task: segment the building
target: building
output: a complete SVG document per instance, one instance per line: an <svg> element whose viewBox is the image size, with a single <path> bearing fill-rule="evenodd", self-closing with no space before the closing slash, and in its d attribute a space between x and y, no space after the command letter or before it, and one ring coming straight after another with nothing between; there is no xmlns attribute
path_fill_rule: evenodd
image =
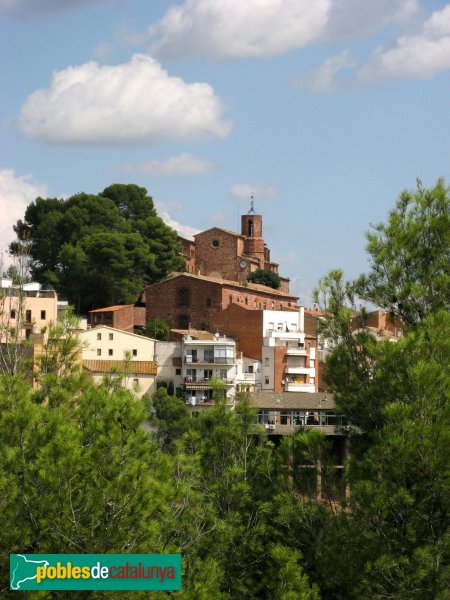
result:
<svg viewBox="0 0 450 600"><path fill-rule="evenodd" d="M232 305L242 306L249 310L261 311L265 309L272 310L295 309L297 297L281 291L257 284L248 284L244 285L239 282L187 273L174 273L163 281L147 287L145 292L146 304L146 320L153 318L160 317L166 321L172 329L191 329L214 331L217 316L221 314Z"/></svg>
<svg viewBox="0 0 450 600"><path fill-rule="evenodd" d="M318 388L317 338L304 332L304 309L292 306L287 310L250 310L245 306L233 304L213 316L212 324L214 329L225 332L236 340L238 351L249 357L260 360L262 364L261 386L263 390L279 392L317 392Z"/></svg>
<svg viewBox="0 0 450 600"><path fill-rule="evenodd" d="M175 341L169 342L157 340L155 348L155 360L157 364L157 387L166 387L169 394L183 394L182 362L182 346L181 341Z"/></svg>
<svg viewBox="0 0 450 600"><path fill-rule="evenodd" d="M317 366L316 361L317 339L304 333L304 308L299 308L297 312L288 313L284 311L264 311L263 318L263 330L264 334L262 354L263 367L262 390L280 392L303 392L312 393L317 392Z"/></svg>
<svg viewBox="0 0 450 600"><path fill-rule="evenodd" d="M182 343L182 374L185 392L186 402L190 407L190 413L198 412L199 408L211 405L215 395L223 393L229 403L233 406L236 390L235 384L236 370L236 346L234 340L214 334L208 339L197 339L192 335L184 335Z"/></svg>
<svg viewBox="0 0 450 600"><path fill-rule="evenodd" d="M186 261L186 269L188 273L230 281L234 281L242 284L251 272L261 269L270 271L279 275L277 263L271 261L270 251L263 239L263 220L261 215L255 214L252 201L251 209L248 214L241 216L241 234L221 228L215 227L194 235L194 241L179 237L182 247L182 254ZM281 281L280 292L289 293L289 279L280 276Z"/></svg>
<svg viewBox="0 0 450 600"><path fill-rule="evenodd" d="M99 326L93 329L79 332L78 336L81 346L83 368L89 372L95 381L100 381L106 376L113 376L117 374L123 376L125 386L134 391L140 396L153 393L156 389L157 365L155 359L155 346L156 340L106 326Z"/></svg>
<svg viewBox="0 0 450 600"><path fill-rule="evenodd" d="M279 443L283 436L292 434L299 429L317 431L325 435L327 439L326 447L317 452L313 452L303 460L291 455L289 462L293 468L293 475L297 480L298 487L304 490L305 494L315 494L318 500L341 500L345 497L349 498L349 489L345 465L349 450L349 439L345 432L346 421L337 411L333 395L328 393L275 393L263 391L252 395L252 402L257 411L257 421L275 444Z"/></svg>
<svg viewBox="0 0 450 600"><path fill-rule="evenodd" d="M376 310L369 313L364 317L358 315L352 319L352 330L355 332L363 328L371 332L378 341L385 340L396 341L403 336L404 330L404 325L400 317L397 316L393 317L386 311L380 310Z"/></svg>
<svg viewBox="0 0 450 600"><path fill-rule="evenodd" d="M10 340L11 331L19 330L19 339L29 339L32 333L39 333L51 323L56 323L58 318L58 301L56 292L52 290L41 290L38 283L27 284L21 287L13 285L11 279L1 279L0 298L0 341L7 344Z"/></svg>
<svg viewBox="0 0 450 600"><path fill-rule="evenodd" d="M138 329L145 329L146 321L146 315L145 306L138 306L131 304L127 305L116 305L93 310L89 312L89 323L91 327L96 327L100 325L105 325L115 329L119 329L133 333Z"/></svg>

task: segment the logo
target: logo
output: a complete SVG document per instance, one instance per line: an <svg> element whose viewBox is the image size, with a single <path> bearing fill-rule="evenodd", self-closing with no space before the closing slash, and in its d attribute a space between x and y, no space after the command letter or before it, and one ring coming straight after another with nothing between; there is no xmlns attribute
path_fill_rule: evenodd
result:
<svg viewBox="0 0 450 600"><path fill-rule="evenodd" d="M181 554L38 554L34 555L10 554L10 590L172 590L181 590Z"/></svg>

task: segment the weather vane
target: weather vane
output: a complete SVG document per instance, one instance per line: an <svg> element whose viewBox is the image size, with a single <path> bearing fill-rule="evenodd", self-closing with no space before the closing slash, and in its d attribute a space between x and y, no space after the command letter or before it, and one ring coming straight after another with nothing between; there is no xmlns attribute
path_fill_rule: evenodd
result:
<svg viewBox="0 0 450 600"><path fill-rule="evenodd" d="M248 214L252 214L251 213L255 214L254 201L254 197L252 193L251 197L250 208Z"/></svg>

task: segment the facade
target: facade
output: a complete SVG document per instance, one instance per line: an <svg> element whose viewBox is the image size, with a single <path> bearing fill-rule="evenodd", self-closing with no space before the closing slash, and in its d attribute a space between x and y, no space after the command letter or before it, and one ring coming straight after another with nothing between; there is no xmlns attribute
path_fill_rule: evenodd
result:
<svg viewBox="0 0 450 600"><path fill-rule="evenodd" d="M363 327L367 328L379 341L384 340L396 341L400 338L403 337L404 325L399 317L393 317L386 311L380 310L376 310L369 313L365 319L359 316L352 318L352 328L354 333Z"/></svg>
<svg viewBox="0 0 450 600"><path fill-rule="evenodd" d="M142 336L105 326L100 326L93 329L79 332L78 337L81 344L81 350L83 367L90 372L95 381L100 381L106 376L113 376L115 372L123 375L125 386L133 391L139 396L146 394L152 394L156 389L157 365L155 361L155 340Z"/></svg>
<svg viewBox="0 0 450 600"><path fill-rule="evenodd" d="M166 342L157 340L155 348L155 360L157 364L157 387L161 386L166 387L169 393L181 393L183 384L182 369L182 347L181 342Z"/></svg>
<svg viewBox="0 0 450 600"><path fill-rule="evenodd" d="M2 279L0 293L0 341L5 344L8 340L10 330L20 329L20 339L29 339L32 333L38 334L51 323L56 323L58 316L58 301L56 292L52 290L41 290L38 284L28 284L21 288L12 285L12 280Z"/></svg>
<svg viewBox="0 0 450 600"><path fill-rule="evenodd" d="M235 385L236 367L236 350L235 341L217 334L208 339L196 339L190 335L184 336L182 343L182 373L185 391L186 403L191 407L190 412L196 412L200 409L211 404L214 394L218 392L215 382L220 381L223 385L223 390L229 403L233 404L236 391Z"/></svg>
<svg viewBox="0 0 450 600"><path fill-rule="evenodd" d="M243 391L253 393L257 391L261 391L261 381L262 377L261 372L261 361L256 359L246 357L242 355L236 359L236 368L235 383L236 391Z"/></svg>
<svg viewBox="0 0 450 600"><path fill-rule="evenodd" d="M318 387L317 374L317 339L304 334L304 309L300 308L296 313L288 313L281 311L263 311L263 328L264 334L262 354L262 390L278 392L303 392L312 393L317 392Z"/></svg>
<svg viewBox="0 0 450 600"><path fill-rule="evenodd" d="M237 282L186 273L176 273L163 281L147 287L145 292L146 302L146 320L157 317L163 318L171 328L185 330L191 329L214 331L216 324L216 317L220 316L230 305L238 305L256 311L266 309L272 310L295 309L297 297L262 285L254 284L243 285Z"/></svg>
<svg viewBox="0 0 450 600"><path fill-rule="evenodd" d="M89 314L89 323L92 328L96 327L100 325L105 325L117 329L133 333L136 328L144 328L146 324L145 313L145 306L128 305L116 305L90 311Z"/></svg>
<svg viewBox="0 0 450 600"><path fill-rule="evenodd" d="M262 216L255 214L252 208L248 214L241 216L241 234L221 228L214 227L194 236L194 241L179 237L182 247L182 254L186 261L186 269L188 273L243 283L250 273L258 269L267 270L278 274L278 264L271 261L270 251L263 239L263 223ZM280 292L289 293L289 279L281 277Z"/></svg>

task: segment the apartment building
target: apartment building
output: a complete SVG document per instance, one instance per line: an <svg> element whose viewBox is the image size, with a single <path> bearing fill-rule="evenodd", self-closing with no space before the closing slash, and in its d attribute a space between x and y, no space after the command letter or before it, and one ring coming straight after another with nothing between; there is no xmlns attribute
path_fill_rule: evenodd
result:
<svg viewBox="0 0 450 600"><path fill-rule="evenodd" d="M184 335L182 342L182 372L187 404L191 407L190 412L196 412L198 408L210 405L215 394L224 393L229 404L233 405L236 389L235 385L236 367L236 345L234 340L216 335L211 335L211 339L197 339L192 335Z"/></svg>

